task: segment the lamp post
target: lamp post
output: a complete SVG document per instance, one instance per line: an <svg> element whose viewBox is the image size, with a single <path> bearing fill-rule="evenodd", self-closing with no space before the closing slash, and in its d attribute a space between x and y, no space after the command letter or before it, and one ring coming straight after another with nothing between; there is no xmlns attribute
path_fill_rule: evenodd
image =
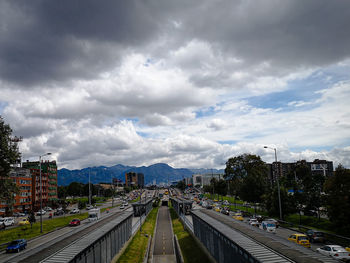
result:
<svg viewBox="0 0 350 263"><path fill-rule="evenodd" d="M39 170L40 186L40 232L43 233L42 215L42 183L41 166L41 158L45 156L51 155L51 153L47 153L45 154L44 154L40 156L39 157Z"/></svg>
<svg viewBox="0 0 350 263"><path fill-rule="evenodd" d="M90 170L91 170L89 167L89 190L88 188L89 192L89 204L91 207L91 195L90 182Z"/></svg>
<svg viewBox="0 0 350 263"><path fill-rule="evenodd" d="M277 170L277 149L275 148L270 147L266 146L264 146L265 147L263 148L270 149L274 150L275 156L275 168L274 170L276 178L278 191L279 210L280 220L282 220L282 211L281 198L280 193L279 176Z"/></svg>

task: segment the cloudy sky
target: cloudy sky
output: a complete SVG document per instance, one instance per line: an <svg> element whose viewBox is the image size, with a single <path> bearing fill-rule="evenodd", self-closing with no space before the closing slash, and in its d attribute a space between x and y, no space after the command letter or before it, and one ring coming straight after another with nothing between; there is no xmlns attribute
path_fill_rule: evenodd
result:
<svg viewBox="0 0 350 263"><path fill-rule="evenodd" d="M264 144L277 149L278 159L284 162L300 160L326 159L350 168L350 0L329 1L311 0L302 1L288 0L206 0L202 1L180 0L77 1L71 0L49 1L8 0L0 2L0 114L12 128L15 135L24 137L20 147L24 159L35 160L43 153L52 152L60 168L76 169L93 165L149 165L163 161L176 168L223 167L228 158L245 153L260 155L265 162L274 161L273 150L263 148Z"/></svg>

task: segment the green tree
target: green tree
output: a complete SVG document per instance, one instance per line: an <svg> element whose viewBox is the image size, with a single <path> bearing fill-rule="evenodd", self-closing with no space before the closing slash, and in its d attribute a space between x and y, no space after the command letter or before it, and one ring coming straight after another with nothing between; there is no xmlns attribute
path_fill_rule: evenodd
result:
<svg viewBox="0 0 350 263"><path fill-rule="evenodd" d="M178 182L176 187L181 190L183 190L181 191L185 190L186 186L185 182L182 180Z"/></svg>
<svg viewBox="0 0 350 263"><path fill-rule="evenodd" d="M267 188L267 167L265 163L261 160L260 156L253 155L249 154L244 154L239 156L231 158L226 162L225 174L224 178L234 183L230 183L230 190L236 198L237 194L243 200L256 203L262 201L262 197L265 193Z"/></svg>
<svg viewBox="0 0 350 263"><path fill-rule="evenodd" d="M67 194L71 196L80 196L82 195L83 187L82 183L77 182L74 182L70 183L67 189Z"/></svg>
<svg viewBox="0 0 350 263"><path fill-rule="evenodd" d="M343 235L350 236L350 226L348 222L350 222L350 170L340 165L336 168L334 176L328 177L325 183L324 188L326 196L326 204L329 218L337 232Z"/></svg>
<svg viewBox="0 0 350 263"><path fill-rule="evenodd" d="M9 125L5 123L2 117L0 115L0 202L5 202L8 206L5 214L11 214L12 206L14 202L14 194L18 193L19 191L15 183L9 178L10 172L14 164L16 164L20 158L20 154L18 150L16 137L12 137L12 130Z"/></svg>

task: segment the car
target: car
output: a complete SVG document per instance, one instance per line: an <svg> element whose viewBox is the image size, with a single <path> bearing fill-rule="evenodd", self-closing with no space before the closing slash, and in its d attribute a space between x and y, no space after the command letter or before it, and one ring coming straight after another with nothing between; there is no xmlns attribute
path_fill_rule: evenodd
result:
<svg viewBox="0 0 350 263"><path fill-rule="evenodd" d="M121 206L120 204L120 208L121 210L125 208L126 207L122 204Z"/></svg>
<svg viewBox="0 0 350 263"><path fill-rule="evenodd" d="M224 207L225 208L222 208L220 212L223 214L228 215L230 215L229 210L230 209L228 209Z"/></svg>
<svg viewBox="0 0 350 263"><path fill-rule="evenodd" d="M0 224L3 224L5 227L14 225L15 223L14 218L10 217L3 217L5 218L0 218Z"/></svg>
<svg viewBox="0 0 350 263"><path fill-rule="evenodd" d="M69 223L69 226L76 226L80 225L81 221L78 219L74 219L70 221L72 222Z"/></svg>
<svg viewBox="0 0 350 263"><path fill-rule="evenodd" d="M305 234L307 235L311 243L319 242L321 243L325 243L326 239L324 233L320 231L310 229L308 230L307 230Z"/></svg>
<svg viewBox="0 0 350 263"><path fill-rule="evenodd" d="M276 226L273 222L269 221L262 221L262 222L259 227L261 229L266 231L270 233L275 233L276 231Z"/></svg>
<svg viewBox="0 0 350 263"><path fill-rule="evenodd" d="M45 215L46 213L46 211L42 209L43 210L39 210L37 213L37 215Z"/></svg>
<svg viewBox="0 0 350 263"><path fill-rule="evenodd" d="M272 223L275 224L276 228L278 228L280 224L279 223L276 219L270 218L266 218L268 219L264 219L264 221L267 221Z"/></svg>
<svg viewBox="0 0 350 263"><path fill-rule="evenodd" d="M65 214L63 210L62 209L58 209L54 212L54 216L58 216L63 215Z"/></svg>
<svg viewBox="0 0 350 263"><path fill-rule="evenodd" d="M307 236L304 234L295 233L295 234L290 235L288 238L288 240L294 242L307 248L310 248L311 246Z"/></svg>
<svg viewBox="0 0 350 263"><path fill-rule="evenodd" d="M217 206L213 209L215 210L213 211L220 212L221 208L218 206Z"/></svg>
<svg viewBox="0 0 350 263"><path fill-rule="evenodd" d="M235 213L233 216L234 219L241 221L245 220L244 219L241 213Z"/></svg>
<svg viewBox="0 0 350 263"><path fill-rule="evenodd" d="M20 212L16 212L12 215L16 217L21 217L25 216L25 213Z"/></svg>
<svg viewBox="0 0 350 263"><path fill-rule="evenodd" d="M248 224L252 225L252 223L258 223L259 224L258 220L255 218L250 218L249 220L248 218L248 222L247 220Z"/></svg>
<svg viewBox="0 0 350 263"><path fill-rule="evenodd" d="M80 213L80 210L77 208L73 208L70 212L70 214L75 214Z"/></svg>
<svg viewBox="0 0 350 263"><path fill-rule="evenodd" d="M54 210L50 207L46 207L42 210L45 210L47 212L52 211Z"/></svg>
<svg viewBox="0 0 350 263"><path fill-rule="evenodd" d="M350 260L350 252L345 249L344 247L337 245L325 245L325 246L318 248L315 250L321 254L326 255L338 260L349 262Z"/></svg>
<svg viewBox="0 0 350 263"><path fill-rule="evenodd" d="M350 246L345 248L347 252L348 250L350 253Z"/></svg>
<svg viewBox="0 0 350 263"><path fill-rule="evenodd" d="M88 210L95 208L91 205L87 205L86 208Z"/></svg>
<svg viewBox="0 0 350 263"><path fill-rule="evenodd" d="M30 223L28 219L26 218L24 218L20 220L19 223L20 226L26 225L30 225Z"/></svg>
<svg viewBox="0 0 350 263"><path fill-rule="evenodd" d="M21 250L25 249L27 245L27 243L26 239L17 239L19 240L15 240L11 242L10 243L7 247L6 249L6 253L15 252L19 252Z"/></svg>

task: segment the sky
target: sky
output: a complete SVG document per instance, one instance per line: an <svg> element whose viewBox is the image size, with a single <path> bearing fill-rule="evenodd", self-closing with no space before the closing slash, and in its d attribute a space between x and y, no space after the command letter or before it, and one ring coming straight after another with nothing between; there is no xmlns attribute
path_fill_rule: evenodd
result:
<svg viewBox="0 0 350 263"><path fill-rule="evenodd" d="M179 0L78 1L74 0L46 1L5 0L0 2L0 114L13 130L13 134L24 138L19 147L24 160L38 160L40 155L51 152L50 160L57 160L58 168L79 169L90 166L111 166L117 164L145 166L161 162L176 168L224 168L228 158L246 153L258 155L266 162L274 161L274 147L279 161L288 162L302 160L327 159L350 169L350 0L329 1L311 0L302 1L288 0L205 0L201 1Z"/></svg>

